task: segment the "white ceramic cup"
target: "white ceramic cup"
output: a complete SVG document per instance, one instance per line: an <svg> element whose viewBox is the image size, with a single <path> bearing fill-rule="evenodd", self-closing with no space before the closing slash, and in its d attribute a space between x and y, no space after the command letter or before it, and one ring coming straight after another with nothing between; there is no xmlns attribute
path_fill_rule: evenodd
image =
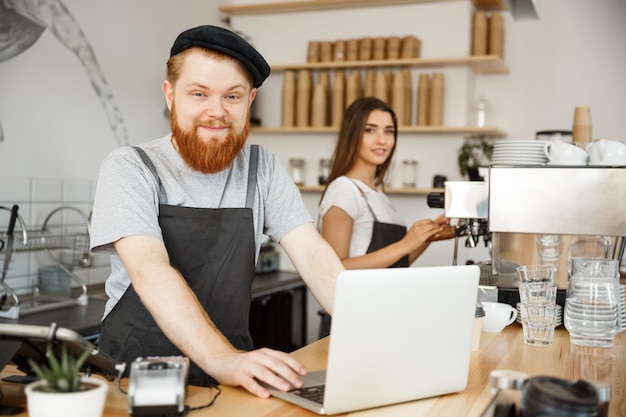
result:
<svg viewBox="0 0 626 417"><path fill-rule="evenodd" d="M587 145L587 151L589 154L589 165L626 165L626 144L618 141L603 139L601 139L596 141L592 142Z"/></svg>
<svg viewBox="0 0 626 417"><path fill-rule="evenodd" d="M549 142L548 146L544 148L545 155L548 159L550 165L586 165L588 157L588 152L575 145L558 141L554 142Z"/></svg>
<svg viewBox="0 0 626 417"><path fill-rule="evenodd" d="M489 302L481 302L485 311L485 316L482 323L482 331L496 333L502 331L507 326L513 323L517 317L517 310L513 307L505 303Z"/></svg>

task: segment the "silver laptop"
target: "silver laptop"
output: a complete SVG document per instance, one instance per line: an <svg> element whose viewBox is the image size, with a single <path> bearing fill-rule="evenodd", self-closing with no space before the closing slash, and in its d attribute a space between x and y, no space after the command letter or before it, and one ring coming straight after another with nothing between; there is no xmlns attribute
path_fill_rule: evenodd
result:
<svg viewBox="0 0 626 417"><path fill-rule="evenodd" d="M285 393L268 386L274 396L320 414L335 414L414 400L462 391L466 387L468 379L473 325L480 271L477 265L461 266L351 270L341 272L337 279L334 310L331 326L327 370L312 371L304 378L305 388ZM323 399L317 401L304 398L321 390L320 385L324 385Z"/></svg>

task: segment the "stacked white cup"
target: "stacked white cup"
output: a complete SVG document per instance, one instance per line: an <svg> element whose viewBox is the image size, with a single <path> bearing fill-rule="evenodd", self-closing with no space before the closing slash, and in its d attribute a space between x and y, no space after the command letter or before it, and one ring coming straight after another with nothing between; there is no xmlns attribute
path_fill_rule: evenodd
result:
<svg viewBox="0 0 626 417"><path fill-rule="evenodd" d="M547 147L544 150L545 155L548 159L548 165L579 166L587 165L588 155L587 151L573 144L557 141L549 142Z"/></svg>
<svg viewBox="0 0 626 417"><path fill-rule="evenodd" d="M589 165L610 166L626 166L626 144L619 141L603 139L600 139L587 144L586 149L589 155Z"/></svg>

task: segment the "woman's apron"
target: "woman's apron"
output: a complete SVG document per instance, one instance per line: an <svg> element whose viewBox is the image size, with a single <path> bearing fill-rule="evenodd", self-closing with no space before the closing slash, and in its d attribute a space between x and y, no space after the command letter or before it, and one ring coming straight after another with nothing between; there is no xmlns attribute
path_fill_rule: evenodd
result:
<svg viewBox="0 0 626 417"><path fill-rule="evenodd" d="M407 231L405 226L396 224L379 222L376 215L369 204L366 195L355 182L355 186L358 188L366 203L370 212L374 218L372 235L371 240L366 253L370 253L388 246L401 240L406 235ZM409 256L406 255L388 267L409 267Z"/></svg>
<svg viewBox="0 0 626 417"><path fill-rule="evenodd" d="M253 343L249 331L249 314L251 298L251 286L255 273L255 243L253 219L253 207L256 185L258 158L258 145L252 145L251 150L245 208L221 208L217 209L170 206L155 167L142 149L135 148L158 182L160 201L158 220L172 267L180 272L215 325L236 348L242 350L253 350ZM162 332L139 298L131 284L115 306L102 322L99 348L119 361L127 363L127 370L137 357L183 355ZM189 371L188 384L193 385L208 386L215 385L216 381L205 373L192 361ZM190 327L186 330L192 333L198 331Z"/></svg>

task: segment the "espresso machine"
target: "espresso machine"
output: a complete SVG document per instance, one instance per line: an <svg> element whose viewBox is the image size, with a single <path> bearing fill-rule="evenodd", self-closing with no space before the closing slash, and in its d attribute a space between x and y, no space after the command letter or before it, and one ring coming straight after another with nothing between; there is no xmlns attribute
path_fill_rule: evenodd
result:
<svg viewBox="0 0 626 417"><path fill-rule="evenodd" d="M520 265L544 263L553 263L556 269L555 280L559 288L557 302L563 305L567 286L569 257L582 242L600 242L603 252L599 256L616 259L621 263L625 248L626 226L626 167L598 166L491 166L486 181L461 181L444 183L444 193L430 193L427 204L431 207L443 207L446 218L457 219L454 264L459 240L465 237L465 246L472 247L482 240L490 249L490 261L481 263L481 287L497 287L497 300L515 306L519 299L517 274L515 268ZM541 250L548 246L552 252L549 257Z"/></svg>

